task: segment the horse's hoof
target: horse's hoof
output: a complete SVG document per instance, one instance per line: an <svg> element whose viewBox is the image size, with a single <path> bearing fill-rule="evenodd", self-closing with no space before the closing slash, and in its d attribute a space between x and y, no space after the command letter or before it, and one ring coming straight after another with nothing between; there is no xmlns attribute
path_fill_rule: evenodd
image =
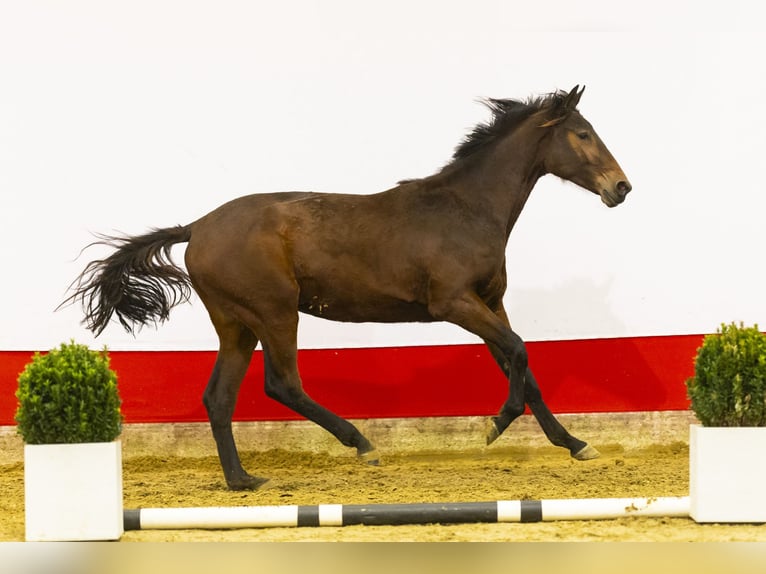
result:
<svg viewBox="0 0 766 574"><path fill-rule="evenodd" d="M493 418L488 418L485 424L486 445L490 445L501 435Z"/></svg>
<svg viewBox="0 0 766 574"><path fill-rule="evenodd" d="M246 490L253 491L263 488L270 480L267 478L257 477L249 475L235 480L227 481L228 488L233 491L242 491Z"/></svg>
<svg viewBox="0 0 766 574"><path fill-rule="evenodd" d="M359 460L369 465L374 466L378 466L380 461L378 453L376 449L373 449L364 453L359 453L357 456Z"/></svg>
<svg viewBox="0 0 766 574"><path fill-rule="evenodd" d="M577 452L572 454L573 458L580 461L591 460L599 457L600 455L599 451L590 445L587 445Z"/></svg>

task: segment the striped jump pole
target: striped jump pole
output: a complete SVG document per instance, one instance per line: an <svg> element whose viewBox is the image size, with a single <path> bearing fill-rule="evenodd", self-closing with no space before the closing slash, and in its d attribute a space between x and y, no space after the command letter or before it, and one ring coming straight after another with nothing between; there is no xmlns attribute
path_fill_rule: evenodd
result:
<svg viewBox="0 0 766 574"><path fill-rule="evenodd" d="M481 523L525 523L546 521L615 519L630 516L655 517L689 517L689 497L665 497L661 498L628 498L527 500L484 502L345 505L337 504L230 507L172 508L149 508L124 510L124 530L171 529L219 529L318 526Z"/></svg>

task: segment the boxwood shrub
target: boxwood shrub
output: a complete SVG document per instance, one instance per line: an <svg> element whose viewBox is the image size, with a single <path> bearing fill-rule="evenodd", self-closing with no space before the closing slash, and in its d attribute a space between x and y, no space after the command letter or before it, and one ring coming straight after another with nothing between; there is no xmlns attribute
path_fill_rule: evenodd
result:
<svg viewBox="0 0 766 574"><path fill-rule="evenodd" d="M741 323L721 324L716 334L706 336L696 355L694 376L685 382L692 409L703 426L727 427L734 426L766 426L766 335L760 332L757 325L746 327Z"/></svg>
<svg viewBox="0 0 766 574"><path fill-rule="evenodd" d="M18 378L18 389L16 394L19 404L16 414L17 430L27 444L51 444L66 443L111 442L119 436L122 427L121 402L118 391L116 373L110 369L107 348L97 352L72 341L46 353L36 353Z"/></svg>

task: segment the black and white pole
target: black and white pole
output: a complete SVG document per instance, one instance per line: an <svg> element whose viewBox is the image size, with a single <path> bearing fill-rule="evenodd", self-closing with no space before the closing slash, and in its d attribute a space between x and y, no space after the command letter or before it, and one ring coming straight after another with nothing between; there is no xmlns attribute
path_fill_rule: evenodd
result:
<svg viewBox="0 0 766 574"><path fill-rule="evenodd" d="M589 520L612 519L630 516L655 517L689 517L689 497L566 499L481 502L346 505L336 504L231 507L171 508L144 508L124 511L124 530L171 529L217 529L320 526L380 525L519 522L523 523L564 520Z"/></svg>

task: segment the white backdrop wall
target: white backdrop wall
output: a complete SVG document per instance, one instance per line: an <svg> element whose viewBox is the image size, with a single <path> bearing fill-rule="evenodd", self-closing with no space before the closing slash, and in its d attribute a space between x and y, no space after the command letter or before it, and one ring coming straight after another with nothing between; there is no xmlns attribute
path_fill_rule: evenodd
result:
<svg viewBox="0 0 766 574"><path fill-rule="evenodd" d="M95 248L77 256L95 232L142 232L149 227L188 223L227 200L247 193L294 189L370 193L389 188L399 179L429 175L445 164L462 137L488 114L476 100L484 96L521 98L579 84L588 86L580 106L630 177L634 190L624 205L610 211L595 196L548 176L540 181L510 239L508 307L514 326L528 340L704 333L731 319L766 325L762 249L764 234L766 131L766 81L762 59L766 51L757 2L487 1L458 2L397 0L377 4L350 0L261 2L241 1L133 0L129 2L5 0L0 5L0 314L0 350L48 349L69 338L114 349L215 349L215 336L200 301L174 309L170 322L132 338L114 324L96 341L80 325L79 307L53 311L84 264L103 253ZM344 325L303 318L299 344L308 348L474 342L473 337L447 325Z"/></svg>

